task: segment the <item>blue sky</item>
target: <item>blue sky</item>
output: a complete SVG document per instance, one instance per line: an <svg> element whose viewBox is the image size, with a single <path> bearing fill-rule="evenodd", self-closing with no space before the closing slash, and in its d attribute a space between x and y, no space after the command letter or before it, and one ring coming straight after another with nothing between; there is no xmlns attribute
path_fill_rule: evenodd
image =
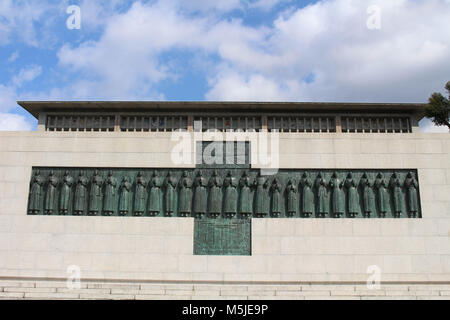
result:
<svg viewBox="0 0 450 320"><path fill-rule="evenodd" d="M141 1L122 0L0 0L0 130L34 130L37 121L17 106L16 100L249 100L272 101L426 102L431 92L442 91L450 73L450 0L334 0L312 1L278 0L166 0ZM70 5L78 5L81 11L81 29L67 29L66 22L70 15L66 11ZM444 128L436 128L427 119L421 123L421 130L429 132L449 132Z"/></svg>

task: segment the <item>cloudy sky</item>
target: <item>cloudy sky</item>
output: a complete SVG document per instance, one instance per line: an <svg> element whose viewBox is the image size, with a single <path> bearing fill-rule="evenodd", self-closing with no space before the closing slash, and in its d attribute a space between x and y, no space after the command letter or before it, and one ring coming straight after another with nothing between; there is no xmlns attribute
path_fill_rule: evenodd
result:
<svg viewBox="0 0 450 320"><path fill-rule="evenodd" d="M431 93L437 91L444 93L443 87L450 77L450 0L204 0L160 0L146 1L116 0L0 0L0 130L34 130L37 121L16 105L16 100L226 100L375 102L426 102ZM68 28L67 21L77 23L67 11L72 4L81 8L81 24L79 29ZM420 130L430 132L449 132L446 128L436 128L427 120L422 120Z"/></svg>

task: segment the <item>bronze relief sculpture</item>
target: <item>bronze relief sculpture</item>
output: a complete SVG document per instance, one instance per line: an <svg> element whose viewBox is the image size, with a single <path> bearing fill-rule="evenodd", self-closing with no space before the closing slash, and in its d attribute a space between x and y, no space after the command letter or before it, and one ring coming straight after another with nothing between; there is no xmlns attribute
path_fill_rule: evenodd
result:
<svg viewBox="0 0 450 320"><path fill-rule="evenodd" d="M177 181L176 177L172 175L170 171L169 171L166 178L164 183L165 191L165 215L170 217L171 216L172 216L175 211L176 201L176 197Z"/></svg>
<svg viewBox="0 0 450 320"><path fill-rule="evenodd" d="M206 189L208 184L206 179L203 175L203 174L202 170L199 170L199 171L196 178L195 177L194 186L195 189L194 194L194 213L197 218L201 218L202 217L206 214L207 210L207 194Z"/></svg>
<svg viewBox="0 0 450 320"><path fill-rule="evenodd" d="M347 201L348 213L351 218L355 218L358 214L360 205L359 204L359 198L358 193L357 184L354 178L353 177L351 171L350 174L349 172L345 181L345 186L347 189Z"/></svg>
<svg viewBox="0 0 450 320"><path fill-rule="evenodd" d="M89 215L97 215L100 209L100 207L102 200L102 193L103 179L99 174L98 170L95 170L92 180L89 201Z"/></svg>
<svg viewBox="0 0 450 320"><path fill-rule="evenodd" d="M74 201L74 214L77 215L82 215L85 213L88 195L87 191L88 179L85 175L84 171L80 171L75 190Z"/></svg>
<svg viewBox="0 0 450 320"><path fill-rule="evenodd" d="M383 218L385 217L389 207L389 195L387 190L388 188L388 184L382 173L378 173L377 177L375 181L375 187L377 190L377 196L379 212L380 217Z"/></svg>
<svg viewBox="0 0 450 320"><path fill-rule="evenodd" d="M238 183L237 178L233 177L231 171L228 171L227 175L224 181L225 192L224 199L224 211L225 217L230 218L234 217L237 213L238 190L237 192Z"/></svg>
<svg viewBox="0 0 450 320"><path fill-rule="evenodd" d="M272 216L277 217L281 216L282 208L282 193L281 195L282 189L282 185L279 179L275 178L272 183L271 187L270 188L272 196L271 209Z"/></svg>
<svg viewBox="0 0 450 320"><path fill-rule="evenodd" d="M222 187L223 183L221 178L219 175L217 170L214 170L212 175L209 181L208 210L211 217L216 218L220 216L222 211Z"/></svg>
<svg viewBox="0 0 450 320"><path fill-rule="evenodd" d="M65 168L42 170L35 168L32 174L29 191L28 214L95 215L124 215L143 216L147 210L149 216L156 216L162 213L166 216L195 217L200 218L205 216L213 218L223 218L276 217L325 217L329 214L337 218L344 215L349 218L364 217L391 217L421 218L421 213L417 172L412 170L383 170L379 171L369 170L359 172L354 170L337 170L333 172L281 170L270 178L261 174L260 170L235 169L225 170L211 169L195 170L166 169L154 170L150 178L145 178L144 169L125 174L123 170L111 169L81 169L69 170ZM257 173L255 179L252 173Z"/></svg>
<svg viewBox="0 0 450 320"><path fill-rule="evenodd" d="M359 184L362 190L363 200L363 216L366 218L370 218L372 213L372 208L376 207L375 206L375 199L374 194L372 190L374 183L370 181L368 174L365 172L361 178Z"/></svg>
<svg viewBox="0 0 450 320"><path fill-rule="evenodd" d="M149 203L148 212L150 216L156 216L160 214L161 210L161 190L163 183L163 181L161 177L159 177L158 173L155 169L152 176L152 177L149 183L150 194L149 199Z"/></svg>
<svg viewBox="0 0 450 320"><path fill-rule="evenodd" d="M59 183L59 179L55 175L53 170L51 170L49 175L45 200L45 214L50 215L54 213L56 209L57 189Z"/></svg>
<svg viewBox="0 0 450 320"><path fill-rule="evenodd" d="M119 215L124 216L129 215L129 214L131 207L131 202L130 198L131 188L132 186L127 176L124 176L121 184L119 188L120 195L119 198Z"/></svg>
<svg viewBox="0 0 450 320"><path fill-rule="evenodd" d="M317 212L319 217L323 218L328 214L329 210L328 203L328 199L327 184L326 179L322 176L322 172L321 174L320 171L316 179L315 183L317 195Z"/></svg>
<svg viewBox="0 0 450 320"><path fill-rule="evenodd" d="M146 187L147 183L145 178L143 175L142 171L139 171L137 176L136 179L135 194L134 205L134 211L133 211L135 216L141 216L144 214L146 203Z"/></svg>
<svg viewBox="0 0 450 320"><path fill-rule="evenodd" d="M187 171L183 171L183 173L181 179L179 183L179 210L180 216L184 217L188 217L191 215L192 207L192 190L193 182L191 178L189 176Z"/></svg>
<svg viewBox="0 0 450 320"><path fill-rule="evenodd" d="M35 174L32 178L30 186L29 203L28 210L29 214L36 215L34 214L39 214L41 209L41 201L43 192L44 178L40 175L40 170L36 170Z"/></svg>
<svg viewBox="0 0 450 320"><path fill-rule="evenodd" d="M400 180L399 175L395 172L394 172L390 180L389 186L390 186L392 190L393 202L394 205L393 210L393 214L395 218L399 218L401 215L403 211L403 203L402 199L403 197L402 188L402 184Z"/></svg>
<svg viewBox="0 0 450 320"><path fill-rule="evenodd" d="M70 206L71 193L73 182L73 177L70 175L68 170L66 170L63 177L61 190L60 193L59 209L61 215L66 215L70 209L69 204Z"/></svg>
<svg viewBox="0 0 450 320"><path fill-rule="evenodd" d="M291 178L290 178L287 185L286 189L287 199L287 208L286 212L289 217L293 217L296 216L298 209L297 187L297 185L295 179Z"/></svg>
<svg viewBox="0 0 450 320"><path fill-rule="evenodd" d="M247 171L245 169L239 183L240 187L240 214L245 218L247 218L251 216L253 212L253 205L252 188L254 184L254 183L250 176L249 176Z"/></svg>
<svg viewBox="0 0 450 320"><path fill-rule="evenodd" d="M410 171L408 173L406 178L404 184L405 185L408 197L408 212L410 217L416 217L418 213L419 208L418 201L418 182L414 175L414 173Z"/></svg>
<svg viewBox="0 0 450 320"><path fill-rule="evenodd" d="M302 190L302 213L304 217L310 217L313 215L314 211L314 205L315 199L314 201L313 183L311 179L307 174L308 173L303 173L302 177L300 181L300 185Z"/></svg>
<svg viewBox="0 0 450 320"><path fill-rule="evenodd" d="M261 171L260 171L254 183L255 191L255 208L254 212L256 217L266 217L269 213L269 200L268 202L269 195L268 193L269 183L267 178L261 175Z"/></svg>

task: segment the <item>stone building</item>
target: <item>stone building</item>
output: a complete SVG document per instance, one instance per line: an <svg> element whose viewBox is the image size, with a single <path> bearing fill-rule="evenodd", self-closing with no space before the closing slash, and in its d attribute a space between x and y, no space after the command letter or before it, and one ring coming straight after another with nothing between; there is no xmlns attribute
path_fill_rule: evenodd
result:
<svg viewBox="0 0 450 320"><path fill-rule="evenodd" d="M33 132L0 132L0 298L190 299L449 299L450 293L450 136L446 134L426 134L418 132L418 122L423 116L424 104L207 102L18 102L22 107L38 119L38 130Z"/></svg>

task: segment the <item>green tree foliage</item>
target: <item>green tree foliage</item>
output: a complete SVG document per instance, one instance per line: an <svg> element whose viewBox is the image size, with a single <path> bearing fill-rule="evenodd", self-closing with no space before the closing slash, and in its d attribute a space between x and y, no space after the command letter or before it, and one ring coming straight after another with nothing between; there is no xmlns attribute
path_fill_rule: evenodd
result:
<svg viewBox="0 0 450 320"><path fill-rule="evenodd" d="M445 125L450 128L450 120L449 116L450 112L450 80L445 87L449 95L449 98L444 97L441 93L433 93L429 99L429 102L425 110L425 116L431 119L436 125L440 126Z"/></svg>

